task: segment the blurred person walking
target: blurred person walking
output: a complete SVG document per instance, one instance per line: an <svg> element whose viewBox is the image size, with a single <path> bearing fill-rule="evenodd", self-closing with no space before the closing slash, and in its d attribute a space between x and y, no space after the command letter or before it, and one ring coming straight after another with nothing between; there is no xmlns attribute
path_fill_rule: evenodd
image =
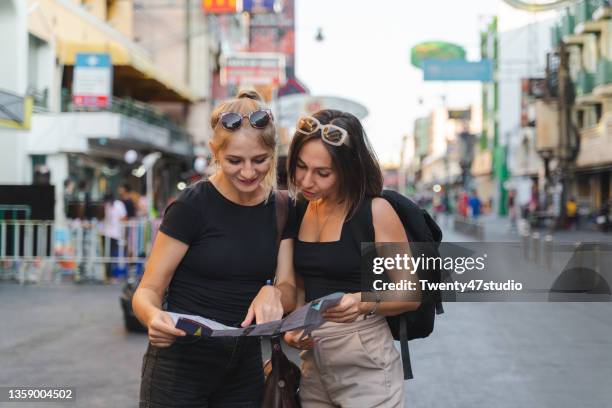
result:
<svg viewBox="0 0 612 408"><path fill-rule="evenodd" d="M472 190L472 192L468 200L468 204L471 218L476 219L478 219L481 214L482 207L482 203L476 191L477 190Z"/></svg>
<svg viewBox="0 0 612 408"><path fill-rule="evenodd" d="M124 183L119 186L118 190L119 198L123 203L126 209L128 219L134 218L136 215L136 204L133 200L132 195L132 188L128 183Z"/></svg>
<svg viewBox="0 0 612 408"><path fill-rule="evenodd" d="M612 198L607 201L603 201L601 206L599 210L598 214L596 218L596 223L599 227L602 232L607 233L612 222L611 207L612 209Z"/></svg>
<svg viewBox="0 0 612 408"><path fill-rule="evenodd" d="M566 203L566 212L567 220L566 229L577 228L577 222L578 208L577 203L574 197L570 197Z"/></svg>
<svg viewBox="0 0 612 408"><path fill-rule="evenodd" d="M518 214L516 199L516 190L512 189L508 192L507 203L508 211L510 224L509 228L511 232L517 230L517 212Z"/></svg>
<svg viewBox="0 0 612 408"><path fill-rule="evenodd" d="M295 272L303 279L305 303L335 292L346 292L339 305L325 312L326 322L309 337L302 339L302 331L289 332L285 336L286 343L301 350L302 374L300 388L300 397L303 408L347 406L380 407L402 407L404 399L403 369L400 355L394 346L393 337L385 317L417 309L420 302L401 302L387 301L363 302L361 292L361 252L351 233L351 228L362 224L373 231L376 242L407 242L407 237L400 219L389 202L380 197L383 187L382 172L359 120L352 114L335 110L323 110L300 119L288 154L288 183L292 191L299 193L294 260Z"/></svg>
<svg viewBox="0 0 612 408"><path fill-rule="evenodd" d="M121 200L117 199L112 191L108 191L104 197L104 217L102 225L103 251L103 255L106 259L107 257L116 258L119 256L119 242L124 240L122 222L127 220L127 212L125 206ZM114 283L117 277L118 269L118 263L107 260L105 264L105 279L107 283Z"/></svg>
<svg viewBox="0 0 612 408"><path fill-rule="evenodd" d="M133 298L133 307L137 317L148 329L149 343L143 362L139 407L260 407L264 382L260 341L257 337L185 338L185 332L176 328L171 317L161 306L166 293L167 311L203 316L230 326L245 326L279 319L295 306L295 285L292 262L293 242L291 228L296 222L289 222L277 249L276 210L276 131L271 113L263 104L260 96L254 92L242 92L234 99L224 102L214 110L211 117L212 137L209 145L218 169L208 181L199 182L187 188L166 210L141 282ZM276 276L276 285L265 285Z"/></svg>

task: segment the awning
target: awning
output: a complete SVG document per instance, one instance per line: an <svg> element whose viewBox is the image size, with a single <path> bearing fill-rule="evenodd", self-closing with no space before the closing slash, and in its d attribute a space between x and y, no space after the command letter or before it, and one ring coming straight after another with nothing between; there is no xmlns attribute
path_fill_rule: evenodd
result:
<svg viewBox="0 0 612 408"><path fill-rule="evenodd" d="M69 42L60 40L58 44L58 56L63 65L75 65L76 53L106 53L110 54L114 70L115 87L129 94L133 99L147 101L182 102L196 102L199 98L191 92L187 85L170 77L157 69L154 63L145 53L138 49L131 50L124 46L114 42L100 43L87 43Z"/></svg>

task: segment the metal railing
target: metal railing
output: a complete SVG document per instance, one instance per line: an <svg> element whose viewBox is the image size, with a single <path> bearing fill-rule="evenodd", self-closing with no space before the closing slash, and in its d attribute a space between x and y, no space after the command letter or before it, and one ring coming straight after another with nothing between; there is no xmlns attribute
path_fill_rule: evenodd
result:
<svg viewBox="0 0 612 408"><path fill-rule="evenodd" d="M167 129L170 133L171 140L175 142L184 142L188 143L192 140L186 129L171 120L169 116L161 112L153 106L145 103L126 98L120 98L113 95L110 107L101 109L97 108L99 110L117 113L122 115L140 120L145 123ZM65 88L62 92L62 112L68 112L91 111L91 108L77 108L72 105L72 95Z"/></svg>
<svg viewBox="0 0 612 408"><path fill-rule="evenodd" d="M135 219L121 223L121 235L117 241L105 234L104 222L73 220L60 224L50 221L27 221L4 220L0 221L0 280L10 280L25 283L75 281L76 282L103 282L112 277L133 277L142 273L145 263L161 220L157 219Z"/></svg>

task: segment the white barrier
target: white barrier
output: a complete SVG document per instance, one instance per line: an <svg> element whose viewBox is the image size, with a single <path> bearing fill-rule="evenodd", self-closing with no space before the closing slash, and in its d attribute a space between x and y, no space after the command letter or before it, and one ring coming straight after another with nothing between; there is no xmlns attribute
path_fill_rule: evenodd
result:
<svg viewBox="0 0 612 408"><path fill-rule="evenodd" d="M0 280L16 280L21 283L34 282L55 282L69 280L80 282L85 281L104 281L108 277L105 268L109 268L112 275L129 277L141 273L150 250L161 220L157 219L134 219L121 223L121 238L113 242L110 237L103 235L103 223L95 220L90 222L79 220L70 220L63 224L46 221L0 221Z"/></svg>

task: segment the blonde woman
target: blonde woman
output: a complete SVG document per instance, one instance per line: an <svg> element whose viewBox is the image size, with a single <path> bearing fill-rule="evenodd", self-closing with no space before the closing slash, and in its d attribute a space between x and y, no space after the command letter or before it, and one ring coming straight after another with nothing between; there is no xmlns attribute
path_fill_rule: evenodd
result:
<svg viewBox="0 0 612 408"><path fill-rule="evenodd" d="M175 328L172 319L161 306L167 288L167 311L199 315L232 326L244 326L278 319L295 305L295 285L292 266L292 239L285 239L292 234L286 231L277 253L275 216L276 144L274 120L271 113L262 103L261 97L256 92L242 92L234 99L221 104L212 112L211 123L213 131L210 146L218 171L207 180L189 187L166 211L139 287L134 296L133 304L136 315L148 329L150 343L144 358L140 398L140 407L192 406L205 407L258 407L261 402L263 386L262 362L259 338L202 338L196 341L185 341L184 332ZM276 275L276 286L265 284Z"/></svg>

